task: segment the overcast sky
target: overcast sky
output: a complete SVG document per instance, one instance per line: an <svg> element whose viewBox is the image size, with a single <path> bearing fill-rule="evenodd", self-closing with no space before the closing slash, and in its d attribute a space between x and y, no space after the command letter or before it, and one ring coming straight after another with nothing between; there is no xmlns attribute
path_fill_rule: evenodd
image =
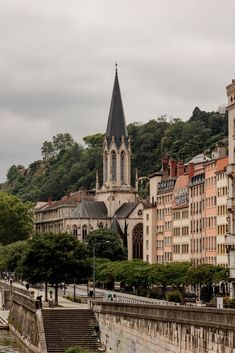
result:
<svg viewBox="0 0 235 353"><path fill-rule="evenodd" d="M13 164L27 164L40 158L40 149L42 142L61 132L70 132L76 140L81 141L84 136L98 132L105 132L114 77L115 62L118 62L119 77L127 124L136 120L144 122L164 114L174 117L189 118L195 106L208 111L214 110L222 103L226 101L226 86L235 76L235 24L234 20L235 8L234 0L101 0L0 0L0 180L4 180L8 168Z"/></svg>

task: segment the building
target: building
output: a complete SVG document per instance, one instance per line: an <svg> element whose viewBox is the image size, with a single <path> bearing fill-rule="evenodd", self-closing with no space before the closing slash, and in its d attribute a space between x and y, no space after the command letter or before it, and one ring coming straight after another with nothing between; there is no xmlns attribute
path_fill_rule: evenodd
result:
<svg viewBox="0 0 235 353"><path fill-rule="evenodd" d="M64 231L76 235L79 240L83 241L87 233L100 228L111 228L122 240L128 247L128 259L134 258L143 259L143 203L138 199L137 190L131 185L131 144L127 130L120 89L117 69L116 69L109 114L106 132L103 147L103 168L102 185L100 185L98 172L96 178L96 189L95 196L85 195L79 200L69 199L57 201L41 208L35 210L36 221L35 222L36 230L40 232L51 231L60 232Z"/></svg>
<svg viewBox="0 0 235 353"><path fill-rule="evenodd" d="M202 264L208 264L228 266L228 258L225 249L225 231L227 227L226 197L227 193L227 177L225 172L227 167L228 159L225 155L225 148L218 146L212 154L213 160L203 154L199 154L186 164L181 161L177 162L166 158L162 158L162 170L149 176L150 182L150 196L151 204L145 206L143 214L144 230L144 260L153 263L162 263L184 261L189 261L195 266Z"/></svg>
<svg viewBox="0 0 235 353"><path fill-rule="evenodd" d="M231 84L227 86L228 106L228 134L229 146L228 165L227 169L228 183L228 197L227 201L228 221L228 229L226 233L226 246L228 254L229 259L230 279L230 292L231 296L235 296L235 191L234 187L235 179L235 80L233 80Z"/></svg>
<svg viewBox="0 0 235 353"><path fill-rule="evenodd" d="M228 157L218 160L217 165L216 177L217 183L216 181L217 187L217 240L216 238L217 244L217 258L216 262L218 266L228 267L228 257L226 249L226 234L228 225L227 220L227 207L228 185L228 181L226 173L226 168L228 164Z"/></svg>

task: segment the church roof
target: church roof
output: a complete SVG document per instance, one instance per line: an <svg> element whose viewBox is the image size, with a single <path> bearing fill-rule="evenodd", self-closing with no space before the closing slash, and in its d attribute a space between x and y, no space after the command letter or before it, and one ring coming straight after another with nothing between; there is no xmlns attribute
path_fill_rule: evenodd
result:
<svg viewBox="0 0 235 353"><path fill-rule="evenodd" d="M129 203L125 203L120 206L115 213L115 216L120 219L121 218L128 218L131 213L136 207L139 203L140 202L127 202Z"/></svg>
<svg viewBox="0 0 235 353"><path fill-rule="evenodd" d="M107 209L105 203L100 201L89 201L83 200L73 211L70 217L71 218L90 218L99 219L106 218L107 216Z"/></svg>
<svg viewBox="0 0 235 353"><path fill-rule="evenodd" d="M128 135L126 125L124 112L122 102L120 89L118 77L117 68L116 70L114 83L111 102L108 120L106 132L106 136L108 144L109 146L112 140L112 136L114 136L115 141L118 148L120 147L122 135L124 138L127 146L128 144Z"/></svg>
<svg viewBox="0 0 235 353"><path fill-rule="evenodd" d="M112 221L110 229L116 234L122 236L123 236L123 232L122 231L119 223L116 216L114 216Z"/></svg>

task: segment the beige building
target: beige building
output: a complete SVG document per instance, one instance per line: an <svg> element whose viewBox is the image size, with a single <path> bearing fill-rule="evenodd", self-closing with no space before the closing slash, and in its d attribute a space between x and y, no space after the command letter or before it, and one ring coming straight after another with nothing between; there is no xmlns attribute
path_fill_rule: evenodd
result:
<svg viewBox="0 0 235 353"><path fill-rule="evenodd" d="M222 160L218 160L217 165L216 177L217 189L217 261L217 265L227 267L228 265L228 255L226 249L226 243L227 221L227 207L228 185L227 187L228 181L226 173L226 169L228 162L228 158L223 158Z"/></svg>
<svg viewBox="0 0 235 353"><path fill-rule="evenodd" d="M226 234L226 245L228 253L229 258L230 278L231 282L230 283L230 292L231 296L235 296L235 191L234 187L235 181L235 80L233 80L231 84L227 86L228 106L228 126L229 148L229 154L227 171L228 181L228 197L227 201L228 221L228 230Z"/></svg>
<svg viewBox="0 0 235 353"><path fill-rule="evenodd" d="M189 198L188 193L189 179L189 175L187 174L178 176L174 189L173 196L173 203L172 207L173 213L173 261L174 262L190 261L190 241L189 230L190 226L189 213Z"/></svg>

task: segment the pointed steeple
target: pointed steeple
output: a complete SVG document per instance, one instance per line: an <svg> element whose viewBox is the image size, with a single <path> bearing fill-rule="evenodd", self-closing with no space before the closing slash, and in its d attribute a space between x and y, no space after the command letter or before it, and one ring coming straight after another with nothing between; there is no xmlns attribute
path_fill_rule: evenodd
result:
<svg viewBox="0 0 235 353"><path fill-rule="evenodd" d="M123 137L127 147L128 145L128 135L126 125L124 112L122 102L120 88L119 84L117 68L117 64L116 63L115 77L113 89L110 109L106 132L106 136L108 144L109 146L112 140L112 136L114 139L118 148L119 148Z"/></svg>

